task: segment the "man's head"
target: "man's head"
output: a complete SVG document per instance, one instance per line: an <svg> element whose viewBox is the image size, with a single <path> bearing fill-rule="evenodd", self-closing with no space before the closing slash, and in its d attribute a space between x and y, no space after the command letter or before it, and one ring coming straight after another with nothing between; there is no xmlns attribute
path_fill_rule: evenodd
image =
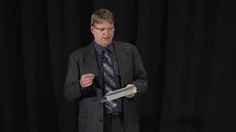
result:
<svg viewBox="0 0 236 132"><path fill-rule="evenodd" d="M114 17L111 11L110 11L106 9L97 9L91 16L91 23L90 28L92 33L94 37L95 42L100 45L104 47L105 47L110 44L113 38L114 34L114 29L115 31L114 24Z"/></svg>

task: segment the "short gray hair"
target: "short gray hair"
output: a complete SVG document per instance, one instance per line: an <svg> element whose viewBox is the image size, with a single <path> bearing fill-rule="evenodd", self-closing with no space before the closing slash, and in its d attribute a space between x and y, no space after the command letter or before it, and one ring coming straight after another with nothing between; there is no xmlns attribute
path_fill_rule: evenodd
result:
<svg viewBox="0 0 236 132"><path fill-rule="evenodd" d="M90 25L92 26L96 23L103 23L101 22L105 21L109 23L113 23L114 25L115 19L114 21L114 17L112 13L112 12L107 9L101 8L102 9L95 10L93 14L91 16L91 21Z"/></svg>

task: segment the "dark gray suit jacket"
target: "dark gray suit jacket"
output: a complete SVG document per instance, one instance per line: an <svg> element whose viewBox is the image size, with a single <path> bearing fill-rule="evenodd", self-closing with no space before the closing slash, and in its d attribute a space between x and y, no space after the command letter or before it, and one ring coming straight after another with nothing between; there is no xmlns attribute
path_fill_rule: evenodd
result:
<svg viewBox="0 0 236 132"><path fill-rule="evenodd" d="M69 60L67 75L64 90L65 94L65 98L70 101L75 99L79 99L79 113L78 124L79 132L103 132L103 106L100 102L103 96L102 90L103 88L102 78L99 73L97 60L96 59L96 55L93 43L83 48L77 50L70 55ZM134 105L135 98L142 94L147 88L147 75L143 66L141 58L136 47L130 44L123 42L113 41L114 47L116 54L120 73L121 87L125 87L127 84L131 83L136 85L138 92L137 96L133 99L122 98L123 105L124 119L125 128L126 132L139 132L139 121L137 112ZM81 87L79 83L80 76L86 73L94 73L95 77L93 85L89 88L85 90L81 90Z"/></svg>

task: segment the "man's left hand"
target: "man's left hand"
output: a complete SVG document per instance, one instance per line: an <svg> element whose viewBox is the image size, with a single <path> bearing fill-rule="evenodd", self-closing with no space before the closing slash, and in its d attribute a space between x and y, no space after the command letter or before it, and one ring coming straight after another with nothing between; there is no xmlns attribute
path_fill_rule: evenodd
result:
<svg viewBox="0 0 236 132"><path fill-rule="evenodd" d="M125 97L129 98L129 99L134 97L135 95L135 93L128 95ZM126 88L127 87L131 87L136 85L133 84L127 84Z"/></svg>

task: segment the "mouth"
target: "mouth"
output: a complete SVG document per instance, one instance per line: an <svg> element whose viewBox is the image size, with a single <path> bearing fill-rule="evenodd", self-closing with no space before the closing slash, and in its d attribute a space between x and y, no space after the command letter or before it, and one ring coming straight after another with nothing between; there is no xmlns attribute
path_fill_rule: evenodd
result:
<svg viewBox="0 0 236 132"><path fill-rule="evenodd" d="M102 37L102 39L107 40L111 39L109 38L111 37Z"/></svg>

